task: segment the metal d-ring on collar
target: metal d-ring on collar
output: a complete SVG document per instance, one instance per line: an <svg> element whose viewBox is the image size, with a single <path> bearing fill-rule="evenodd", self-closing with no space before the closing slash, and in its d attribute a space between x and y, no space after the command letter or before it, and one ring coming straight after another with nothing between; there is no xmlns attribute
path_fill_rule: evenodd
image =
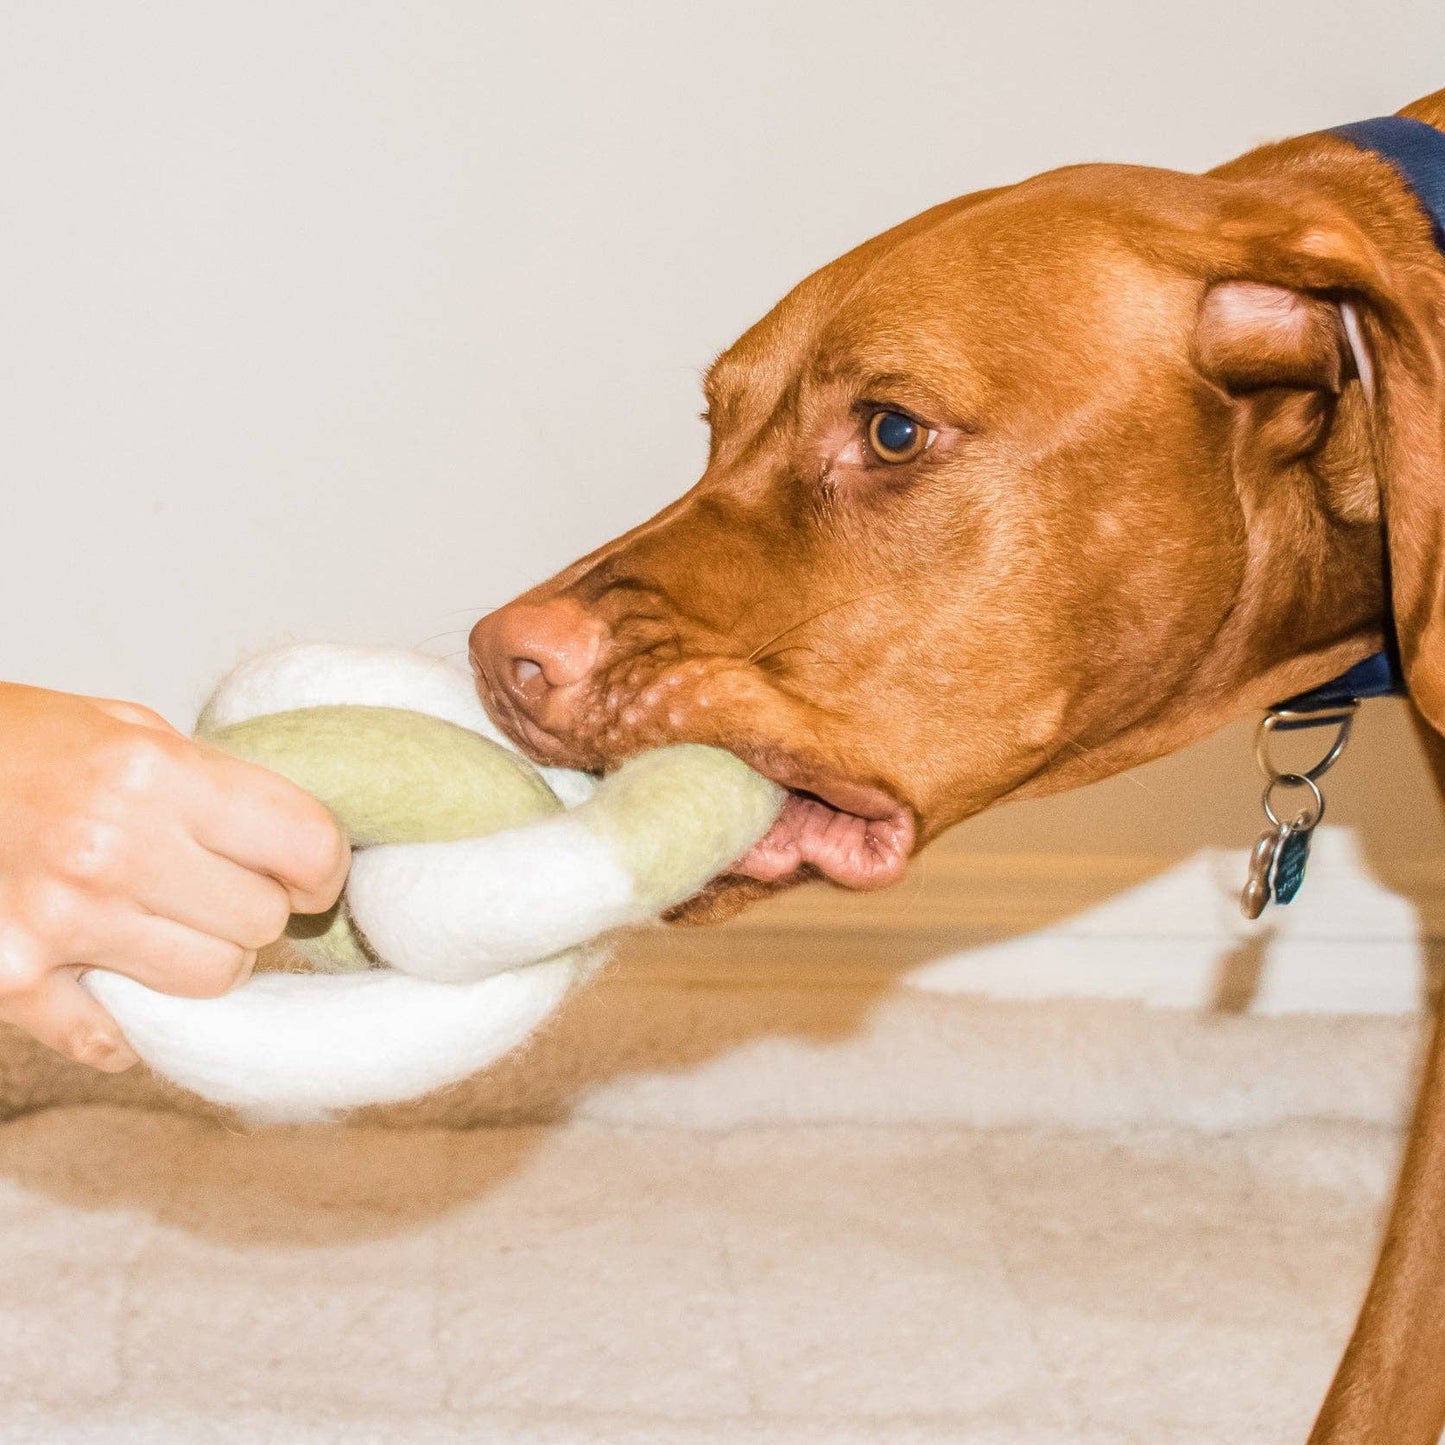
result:
<svg viewBox="0 0 1445 1445"><path fill-rule="evenodd" d="M1256 733L1255 755L1261 771L1271 785L1287 778L1299 778L1311 784L1316 783L1341 757L1349 741L1358 706L1356 701L1314 711L1304 711L1281 705L1269 709L1262 718ZM1336 732L1329 750L1308 770L1283 770L1276 768L1270 756L1270 742L1276 731L1291 731L1335 725Z"/></svg>

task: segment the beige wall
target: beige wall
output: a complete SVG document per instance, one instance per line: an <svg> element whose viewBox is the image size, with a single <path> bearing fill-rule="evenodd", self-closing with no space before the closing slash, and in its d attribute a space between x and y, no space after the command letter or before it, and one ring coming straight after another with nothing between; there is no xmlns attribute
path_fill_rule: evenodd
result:
<svg viewBox="0 0 1445 1445"><path fill-rule="evenodd" d="M1445 6L1339 0L1017 4L758 0L712 4L11 4L0 10L0 275L0 459L8 508L0 539L1 675L143 698L181 719L238 651L289 636L352 637L459 650L470 618L656 507L693 479L703 456L697 371L801 275L875 230L946 196L1071 161L1107 158L1199 169L1258 140L1380 112L1445 83ZM1245 842L1257 827L1247 738L1231 733L1186 756L1066 800L1012 809L963 829L965 847L1182 851L1201 841ZM1332 798L1332 817L1359 824L1381 854L1441 851L1441 838L1400 719L1375 710Z"/></svg>

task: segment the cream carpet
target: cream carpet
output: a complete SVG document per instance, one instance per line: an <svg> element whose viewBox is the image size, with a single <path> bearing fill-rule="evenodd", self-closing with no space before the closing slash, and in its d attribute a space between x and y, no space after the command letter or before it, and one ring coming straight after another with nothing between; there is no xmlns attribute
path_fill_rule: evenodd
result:
<svg viewBox="0 0 1445 1445"><path fill-rule="evenodd" d="M345 1128L247 1133L154 1107L137 1081L0 1124L0 1440L70 1442L998 1442L998 1445L1302 1441L1361 1294L1395 1155L1418 1027L1411 1019L1259 1018L1150 1011L1123 1003L1011 1004L839 985L705 987L623 967L498 1076L398 1117ZM79 1077L43 1068L17 1046L0 1058L5 1097L33 1104L88 1096Z"/></svg>

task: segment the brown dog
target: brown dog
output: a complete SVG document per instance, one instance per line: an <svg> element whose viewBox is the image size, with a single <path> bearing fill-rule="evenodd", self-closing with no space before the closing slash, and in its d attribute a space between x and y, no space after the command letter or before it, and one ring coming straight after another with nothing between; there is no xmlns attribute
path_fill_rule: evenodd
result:
<svg viewBox="0 0 1445 1445"><path fill-rule="evenodd" d="M1325 133L1262 148L1203 177L1104 164L1071 168L941 205L863 245L804 281L714 364L705 383L713 441L705 476L669 509L477 624L471 644L483 695L497 720L539 759L596 769L649 746L687 738L729 748L795 791L774 831L691 911L715 915L767 890L816 873L856 888L892 882L918 846L986 805L1081 784L1183 746L1230 720L1329 679L1379 647L1392 603L1412 700L1440 780L1445 771L1445 264L1414 194L1386 161ZM1438 1031L1382 1259L1313 1441L1433 1445L1445 1424L1445 1043ZM1402 112L1445 130L1445 90Z"/></svg>

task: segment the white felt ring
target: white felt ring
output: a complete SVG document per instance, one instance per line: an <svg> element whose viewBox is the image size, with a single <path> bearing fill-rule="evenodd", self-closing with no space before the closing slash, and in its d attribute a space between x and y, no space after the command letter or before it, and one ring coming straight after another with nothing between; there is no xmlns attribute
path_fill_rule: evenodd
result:
<svg viewBox="0 0 1445 1445"><path fill-rule="evenodd" d="M339 1111L414 1098L476 1073L525 1041L594 962L574 954L466 985L439 984L386 970L350 975L264 974L218 999L188 999L158 993L122 975L94 969L81 981L121 1025L129 1042L152 1068L209 1100L235 1108L255 1122L314 1122Z"/></svg>

